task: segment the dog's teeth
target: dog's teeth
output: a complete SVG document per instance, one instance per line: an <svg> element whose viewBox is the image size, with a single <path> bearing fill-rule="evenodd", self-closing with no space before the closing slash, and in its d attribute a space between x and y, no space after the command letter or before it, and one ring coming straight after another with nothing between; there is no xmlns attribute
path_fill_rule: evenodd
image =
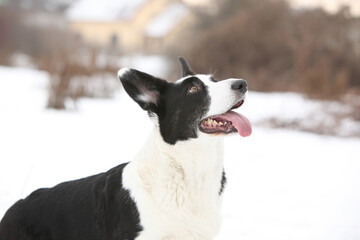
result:
<svg viewBox="0 0 360 240"><path fill-rule="evenodd" d="M218 123L215 119L209 118L207 118L204 122L203 121L204 125L212 127L221 126L226 125L226 122L224 123L220 121Z"/></svg>
<svg viewBox="0 0 360 240"><path fill-rule="evenodd" d="M207 126L211 126L212 120L211 118L208 118L205 123L206 123Z"/></svg>

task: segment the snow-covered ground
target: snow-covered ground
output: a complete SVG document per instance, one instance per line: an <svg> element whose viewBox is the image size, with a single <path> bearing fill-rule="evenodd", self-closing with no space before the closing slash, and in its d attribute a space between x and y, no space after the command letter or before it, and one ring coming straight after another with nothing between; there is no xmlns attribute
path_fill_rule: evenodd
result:
<svg viewBox="0 0 360 240"><path fill-rule="evenodd" d="M255 240L259 239L328 240L360 239L360 139L331 137L293 131L260 127L258 123L273 116L279 116L285 119L307 114L306 109L313 108L312 103L295 94L266 94L249 92L245 105L239 110L254 123L252 136L245 138L234 136L225 139L225 167L228 179L223 208L223 228L216 240L234 239ZM54 111L45 109L47 73L21 68L0 67L0 218L15 201L26 196L35 189L42 187L50 187L62 181L78 178L104 171L123 162L129 161L141 146L152 125L143 111L121 91L112 100L96 100L82 99L77 104L78 111Z"/></svg>

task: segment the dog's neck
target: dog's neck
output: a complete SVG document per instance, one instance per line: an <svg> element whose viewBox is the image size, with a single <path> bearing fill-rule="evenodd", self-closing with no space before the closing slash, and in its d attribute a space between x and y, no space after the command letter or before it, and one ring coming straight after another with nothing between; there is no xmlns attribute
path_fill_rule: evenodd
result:
<svg viewBox="0 0 360 240"><path fill-rule="evenodd" d="M142 166L154 165L157 166L170 163L182 168L185 174L191 176L197 176L211 174L214 170L217 171L222 170L223 152L223 138L221 137L206 136L205 134L200 134L198 138L192 139L185 141L178 141L176 144L172 145L165 142L162 137L157 126L156 126L150 134L143 148L135 160ZM151 156L145 156L142 154L151 154Z"/></svg>
<svg viewBox="0 0 360 240"><path fill-rule="evenodd" d="M223 141L221 137L198 136L198 138L185 141L180 141L173 145L166 143L156 126L148 138L144 146L137 155L124 170L123 177L123 184L130 192L137 204L145 231L138 239L162 239L170 233L176 239L212 239L217 233L221 224L220 209L222 198L220 191L223 171ZM146 232L146 228L151 229ZM147 226L151 226L153 230ZM153 238L147 236L154 236Z"/></svg>
<svg viewBox="0 0 360 240"><path fill-rule="evenodd" d="M220 203L219 193L221 186L221 180L223 172L223 141L221 137L217 137L199 136L198 138L185 141L180 141L173 145L165 143L159 131L158 127L155 127L143 147L135 158L131 163L127 174L132 175L134 182L143 189L156 200L157 204L168 209L188 209L209 207L213 207L217 209Z"/></svg>

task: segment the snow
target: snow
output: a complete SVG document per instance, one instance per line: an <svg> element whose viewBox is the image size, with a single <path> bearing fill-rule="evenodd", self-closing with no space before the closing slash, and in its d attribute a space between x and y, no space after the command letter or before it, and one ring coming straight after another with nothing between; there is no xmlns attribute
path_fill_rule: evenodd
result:
<svg viewBox="0 0 360 240"><path fill-rule="evenodd" d="M169 73L166 69L171 69L168 59L165 57L157 55L146 55L146 56L138 54L139 55L135 54L134 55L130 55L119 58L121 59L116 58L112 61L117 63L118 66L124 66L136 69L145 72L149 74L156 75L157 77L161 77L165 78Z"/></svg>
<svg viewBox="0 0 360 240"><path fill-rule="evenodd" d="M187 7L183 4L179 2L174 2L176 3L169 4L161 13L157 15L151 20L150 20L145 29L145 35L149 37L153 37L158 38L163 37L170 33L170 32L186 15L189 11Z"/></svg>
<svg viewBox="0 0 360 240"><path fill-rule="evenodd" d="M69 19L73 20L82 21L110 21L122 19L126 20L130 19L135 15L137 11L147 0L101 0L103 1L95 0L78 0L72 4L67 11L67 15Z"/></svg>
<svg viewBox="0 0 360 240"><path fill-rule="evenodd" d="M217 240L240 239L247 240L280 239L303 240L327 240L360 239L360 179L359 138L345 138L322 136L303 132L262 127L258 124L264 119L274 115L289 118L299 117L308 113L303 109L317 107L297 94L267 94L250 92L244 105L239 111L254 123L252 136L245 138L234 136L225 138L225 151L224 162L228 180L223 205L223 226ZM22 68L0 67L0 218L14 202L40 187L50 187L63 181L79 178L104 171L123 162L131 160L143 143L146 135L150 132L152 125L145 112L125 94L119 92L114 99L106 100L83 99L78 102L78 111L60 111L46 110L46 91L48 75L44 72Z"/></svg>
<svg viewBox="0 0 360 240"><path fill-rule="evenodd" d="M264 126L274 125L287 126L308 131L313 131L333 135L346 137L353 136L360 136L360 122L353 119L352 115L355 110L351 107L339 101L311 100L300 94L294 93L263 93L255 92L251 94L251 101L248 101L243 107L244 110L249 111L249 116L253 123L254 123ZM360 101L354 97L346 101ZM259 109L259 111L253 111L253 109ZM340 117L342 116L349 116L347 117Z"/></svg>
<svg viewBox="0 0 360 240"><path fill-rule="evenodd" d="M255 128L251 137L244 139L233 137L226 139L225 160L225 168L228 174L228 186L225 197L224 206L224 223L220 239L232 239L231 236L242 236L238 239L355 239L360 239L360 177L358 173L360 169L360 163L358 155L360 140L350 139L341 139L330 137L324 137L285 130L276 130Z"/></svg>

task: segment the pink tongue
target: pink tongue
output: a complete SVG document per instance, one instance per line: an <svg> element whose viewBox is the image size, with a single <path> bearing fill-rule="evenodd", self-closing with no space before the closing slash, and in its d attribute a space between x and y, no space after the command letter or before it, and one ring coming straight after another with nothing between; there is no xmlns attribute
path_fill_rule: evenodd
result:
<svg viewBox="0 0 360 240"><path fill-rule="evenodd" d="M246 137L251 135L252 131L252 129L250 121L244 116L238 113L233 111L230 111L218 116L232 122L233 126L237 129L238 133L243 137Z"/></svg>

